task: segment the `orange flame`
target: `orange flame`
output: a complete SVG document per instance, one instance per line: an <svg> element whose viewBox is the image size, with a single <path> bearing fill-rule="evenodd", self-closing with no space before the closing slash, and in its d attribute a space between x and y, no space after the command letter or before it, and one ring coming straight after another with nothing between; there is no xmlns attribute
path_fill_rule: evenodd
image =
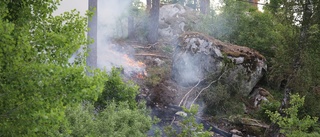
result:
<svg viewBox="0 0 320 137"><path fill-rule="evenodd" d="M140 61L134 61L133 59L129 58L127 54L126 55L125 53L124 58L127 64L128 65L133 68L138 68L140 69L139 72L134 72L136 78L140 79L144 79L145 77L146 75L147 77L147 72L145 70L146 65L142 62Z"/></svg>
<svg viewBox="0 0 320 137"><path fill-rule="evenodd" d="M143 62L139 61L137 61L137 62L130 58L129 58L127 54L126 55L125 53L124 58L128 64L129 65L133 67L145 67L145 64Z"/></svg>

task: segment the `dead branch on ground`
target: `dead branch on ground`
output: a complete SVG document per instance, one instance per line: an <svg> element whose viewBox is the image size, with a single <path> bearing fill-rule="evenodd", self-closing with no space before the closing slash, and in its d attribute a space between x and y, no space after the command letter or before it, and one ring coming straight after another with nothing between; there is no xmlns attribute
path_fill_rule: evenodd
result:
<svg viewBox="0 0 320 137"><path fill-rule="evenodd" d="M160 43L158 42L157 42L153 44L148 44L148 46L153 47L154 47Z"/></svg>
<svg viewBox="0 0 320 137"><path fill-rule="evenodd" d="M200 80L199 80L197 84L190 89L184 96L181 100L178 106L182 106L181 105L184 100L186 101L188 99L184 99L187 98L187 97L195 87L197 87L200 83L200 82L204 80L204 79Z"/></svg>
<svg viewBox="0 0 320 137"><path fill-rule="evenodd" d="M151 46L146 46L148 47L142 46L133 46L133 48L138 49L151 49Z"/></svg>
<svg viewBox="0 0 320 137"><path fill-rule="evenodd" d="M242 125L247 126L253 126L263 128L268 129L270 126L259 121L255 119L247 118L240 118L240 117L233 120L226 120L232 124Z"/></svg>
<svg viewBox="0 0 320 137"><path fill-rule="evenodd" d="M223 75L226 71L222 73L219 77L219 78L215 80L208 84L208 86L201 89L199 93L192 102L190 106L191 107L200 95L204 90L208 88L214 83L221 79Z"/></svg>
<svg viewBox="0 0 320 137"><path fill-rule="evenodd" d="M149 56L153 57L164 58L169 59L169 57L155 54L135 54L135 56Z"/></svg>

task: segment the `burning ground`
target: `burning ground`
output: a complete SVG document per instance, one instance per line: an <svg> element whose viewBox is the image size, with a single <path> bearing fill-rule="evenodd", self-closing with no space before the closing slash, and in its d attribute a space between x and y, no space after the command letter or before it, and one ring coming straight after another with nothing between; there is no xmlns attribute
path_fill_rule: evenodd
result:
<svg viewBox="0 0 320 137"><path fill-rule="evenodd" d="M171 14L162 14L160 23L166 23L176 20L176 18L182 17L176 26L175 31L160 27L159 30L161 37L157 43L150 45L144 43L139 40L135 41L113 38L112 34L120 34L111 30L108 22L100 21L100 26L98 38L98 67L103 68L109 71L112 67L123 68L122 73L125 80L132 80L140 86L140 93L137 100L146 100L148 107L152 109L152 115L159 117L162 121L160 122L159 126L171 123L179 123L176 113L182 110L182 107L190 108L191 104L198 104L200 109L197 117L209 130L209 126L213 126L217 127L215 132L222 134L218 128L221 128L227 131L234 129L240 130L245 134L252 134L247 133L250 129L245 126L237 129L235 125L243 124L240 119L235 118L230 120L227 117L238 114L251 113L251 111L244 109L244 105L252 110L258 109L258 105L255 106L250 104L259 104L259 102L254 102L265 98L263 96L258 98L254 95L258 95L259 91L253 90L256 85L263 75L266 68L265 63L265 58L258 52L249 48L222 42L206 35L196 32L185 32L187 29L186 21L190 12L185 12L174 10L177 6L168 5L169 7L163 6L161 9L172 11L159 11L162 12L175 12ZM263 125L253 119L255 125ZM168 24L160 24L160 26L168 26ZM264 129L267 126L259 126Z"/></svg>
<svg viewBox="0 0 320 137"><path fill-rule="evenodd" d="M263 74L264 65L248 66L244 60L243 63L235 60L240 57L247 58L254 62L263 63L263 58L259 53L251 49L239 46L224 43L199 33L188 33L180 36L183 38L177 45L168 44L168 41L159 41L155 46L129 41L122 41L112 42L116 50L106 56L115 56L117 61L109 63L115 66L124 67L122 72L126 80L134 80L140 87L140 93L138 99L147 101L147 106L152 109L152 115L159 117L162 121L162 125L174 122L176 117L176 112L181 111L181 107L190 108L191 104L196 104L200 105L198 119L208 126L215 126L228 131L234 128L225 126L225 124L229 124L233 122L225 119L216 119L211 116L216 116L248 113L243 108L244 103L249 108L255 109L259 106L250 105L250 99L257 99L256 94L260 97L259 90L251 98L247 98L254 86ZM239 86L236 91L233 87L243 83L250 83L245 86ZM204 48L203 44L207 45L206 50L199 52L196 48ZM200 42L198 45L191 46L195 43ZM255 102L252 104L258 104L261 102ZM229 48L233 50L225 50ZM237 104L229 104L233 102ZM186 78L185 74L189 75Z"/></svg>

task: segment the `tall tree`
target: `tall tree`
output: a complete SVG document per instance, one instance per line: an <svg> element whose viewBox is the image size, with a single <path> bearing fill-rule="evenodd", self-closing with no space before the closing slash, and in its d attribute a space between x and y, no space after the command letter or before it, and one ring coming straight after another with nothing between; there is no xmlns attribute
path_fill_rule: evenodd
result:
<svg viewBox="0 0 320 137"><path fill-rule="evenodd" d="M65 113L66 107L78 104L84 100L95 100L102 91L104 82L103 73L93 72L95 74L91 77L86 76L84 64L79 64L73 65L68 63L68 59L79 49L81 45L88 45L85 32L87 31L87 18L80 16L78 11L67 12L57 16L53 16L52 13L57 7L57 1L48 0L34 1L25 0L13 1L8 1L0 1L0 86L0 136L68 136L68 123L65 117Z"/></svg>
<svg viewBox="0 0 320 137"><path fill-rule="evenodd" d="M0 116L0 136L101 136L141 136L149 130L151 125L151 118L147 116L147 112L136 107L135 97L138 91L136 85L123 83L118 73L113 73L109 75L97 69L95 70L87 69L94 75L90 76L86 75L86 64L83 62L71 64L67 60L82 46L88 46L88 40L86 36L88 25L87 17L80 16L79 12L74 10L57 16L53 16L52 12L57 9L58 1L52 0L43 0L39 1L21 0L18 1L6 0L0 2ZM102 102L114 100L114 103L106 103L106 109L98 114L91 104L97 100L99 96L108 98ZM126 94L119 92L113 93L114 89L121 91L125 91ZM100 96L106 85L105 94ZM113 127L107 129L104 127ZM86 59L82 56L82 60ZM86 107L90 105L90 109Z"/></svg>
<svg viewBox="0 0 320 137"><path fill-rule="evenodd" d="M200 0L200 10L202 14L208 14L210 10L210 0Z"/></svg>
<svg viewBox="0 0 320 137"><path fill-rule="evenodd" d="M97 66L97 21L98 7L97 3L98 4L97 0L88 0L89 4L88 5L90 10L93 11L94 14L91 20L89 20L88 26L90 29L88 33L88 38L90 38L94 40L92 44L89 45L88 50L89 50L88 53L87 62L86 60L87 66L88 66L92 68L96 68Z"/></svg>
<svg viewBox="0 0 320 137"><path fill-rule="evenodd" d="M146 8L147 12L149 12L151 8L151 0L146 0Z"/></svg>
<svg viewBox="0 0 320 137"><path fill-rule="evenodd" d="M133 0L131 0L130 3L131 3L130 8L130 13L128 15L128 39L131 39L131 41L134 37L134 16L132 14L134 11L134 5Z"/></svg>
<svg viewBox="0 0 320 137"><path fill-rule="evenodd" d="M134 37L134 17L129 15L128 18L128 39L132 40Z"/></svg>
<svg viewBox="0 0 320 137"><path fill-rule="evenodd" d="M286 92L289 88L293 92L306 96L305 106L303 108L304 115L319 116L320 108L318 105L313 105L320 99L319 88L319 80L320 72L319 65L320 60L319 47L319 40L314 39L319 35L319 15L319 0L312 0L288 1L284 0L280 1L276 0L271 0L267 10L271 11L277 18L279 22L281 22L287 26L289 26L284 34L285 40L283 41L284 45L278 48L273 62L273 68L270 77L277 85L282 85L282 86ZM276 133L269 132L269 134L278 134Z"/></svg>
<svg viewBox="0 0 320 137"><path fill-rule="evenodd" d="M193 5L194 3L194 9L196 9L197 11L198 5L198 0L194 0L193 3L194 1Z"/></svg>
<svg viewBox="0 0 320 137"><path fill-rule="evenodd" d="M133 39L138 37L135 35L136 31L135 25L140 23L136 23L136 18L142 17L140 16L142 15L146 15L142 13L144 12L144 10L142 10L144 6L143 4L144 3L139 0L130 0L130 4L131 3L129 12L127 13L128 19L128 39L132 40ZM138 19L137 21L139 21Z"/></svg>
<svg viewBox="0 0 320 137"><path fill-rule="evenodd" d="M148 31L147 39L149 44L153 44L157 42L158 38L158 34L159 18L160 1L161 0L152 0L152 1L149 18Z"/></svg>
<svg viewBox="0 0 320 137"><path fill-rule="evenodd" d="M258 5L258 0L249 0L250 3L255 7L259 6Z"/></svg>

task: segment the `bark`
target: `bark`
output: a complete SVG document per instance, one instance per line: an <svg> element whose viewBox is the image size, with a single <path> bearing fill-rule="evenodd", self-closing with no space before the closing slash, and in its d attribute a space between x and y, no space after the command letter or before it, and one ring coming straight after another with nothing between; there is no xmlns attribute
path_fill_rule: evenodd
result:
<svg viewBox="0 0 320 137"><path fill-rule="evenodd" d="M97 67L97 15L98 13L97 0L89 0L89 9L92 10L93 10L94 14L91 21L89 19L88 26L90 29L88 33L88 38L90 38L94 40L94 43L90 44L88 47L88 54L86 63L88 67L95 68Z"/></svg>
<svg viewBox="0 0 320 137"><path fill-rule="evenodd" d="M210 10L210 0L200 0L200 12L203 14L208 14Z"/></svg>
<svg viewBox="0 0 320 137"><path fill-rule="evenodd" d="M258 0L249 0L249 1L254 7L258 7Z"/></svg>
<svg viewBox="0 0 320 137"><path fill-rule="evenodd" d="M146 0L146 5L147 3L146 8L147 12L149 12L151 8L151 0Z"/></svg>
<svg viewBox="0 0 320 137"><path fill-rule="evenodd" d="M152 0L152 6L150 10L149 22L148 27L148 34L147 39L149 44L152 44L157 42L158 38L158 34L159 18L159 12L160 4L160 0Z"/></svg>
<svg viewBox="0 0 320 137"><path fill-rule="evenodd" d="M130 40L134 39L134 30L135 32L134 27L134 17L130 15L128 17L128 37Z"/></svg>
<svg viewBox="0 0 320 137"><path fill-rule="evenodd" d="M194 4L193 2L194 6L194 9L197 10L198 8L198 0L194 0Z"/></svg>
<svg viewBox="0 0 320 137"><path fill-rule="evenodd" d="M311 5L312 5L310 0L306 0L304 5L303 6L303 19L301 23L300 33L299 37L298 50L296 57L294 64L294 72L298 72L297 71L301 66L301 59L302 53L306 47L305 48L307 41L308 43L308 32L310 27L312 12Z"/></svg>

